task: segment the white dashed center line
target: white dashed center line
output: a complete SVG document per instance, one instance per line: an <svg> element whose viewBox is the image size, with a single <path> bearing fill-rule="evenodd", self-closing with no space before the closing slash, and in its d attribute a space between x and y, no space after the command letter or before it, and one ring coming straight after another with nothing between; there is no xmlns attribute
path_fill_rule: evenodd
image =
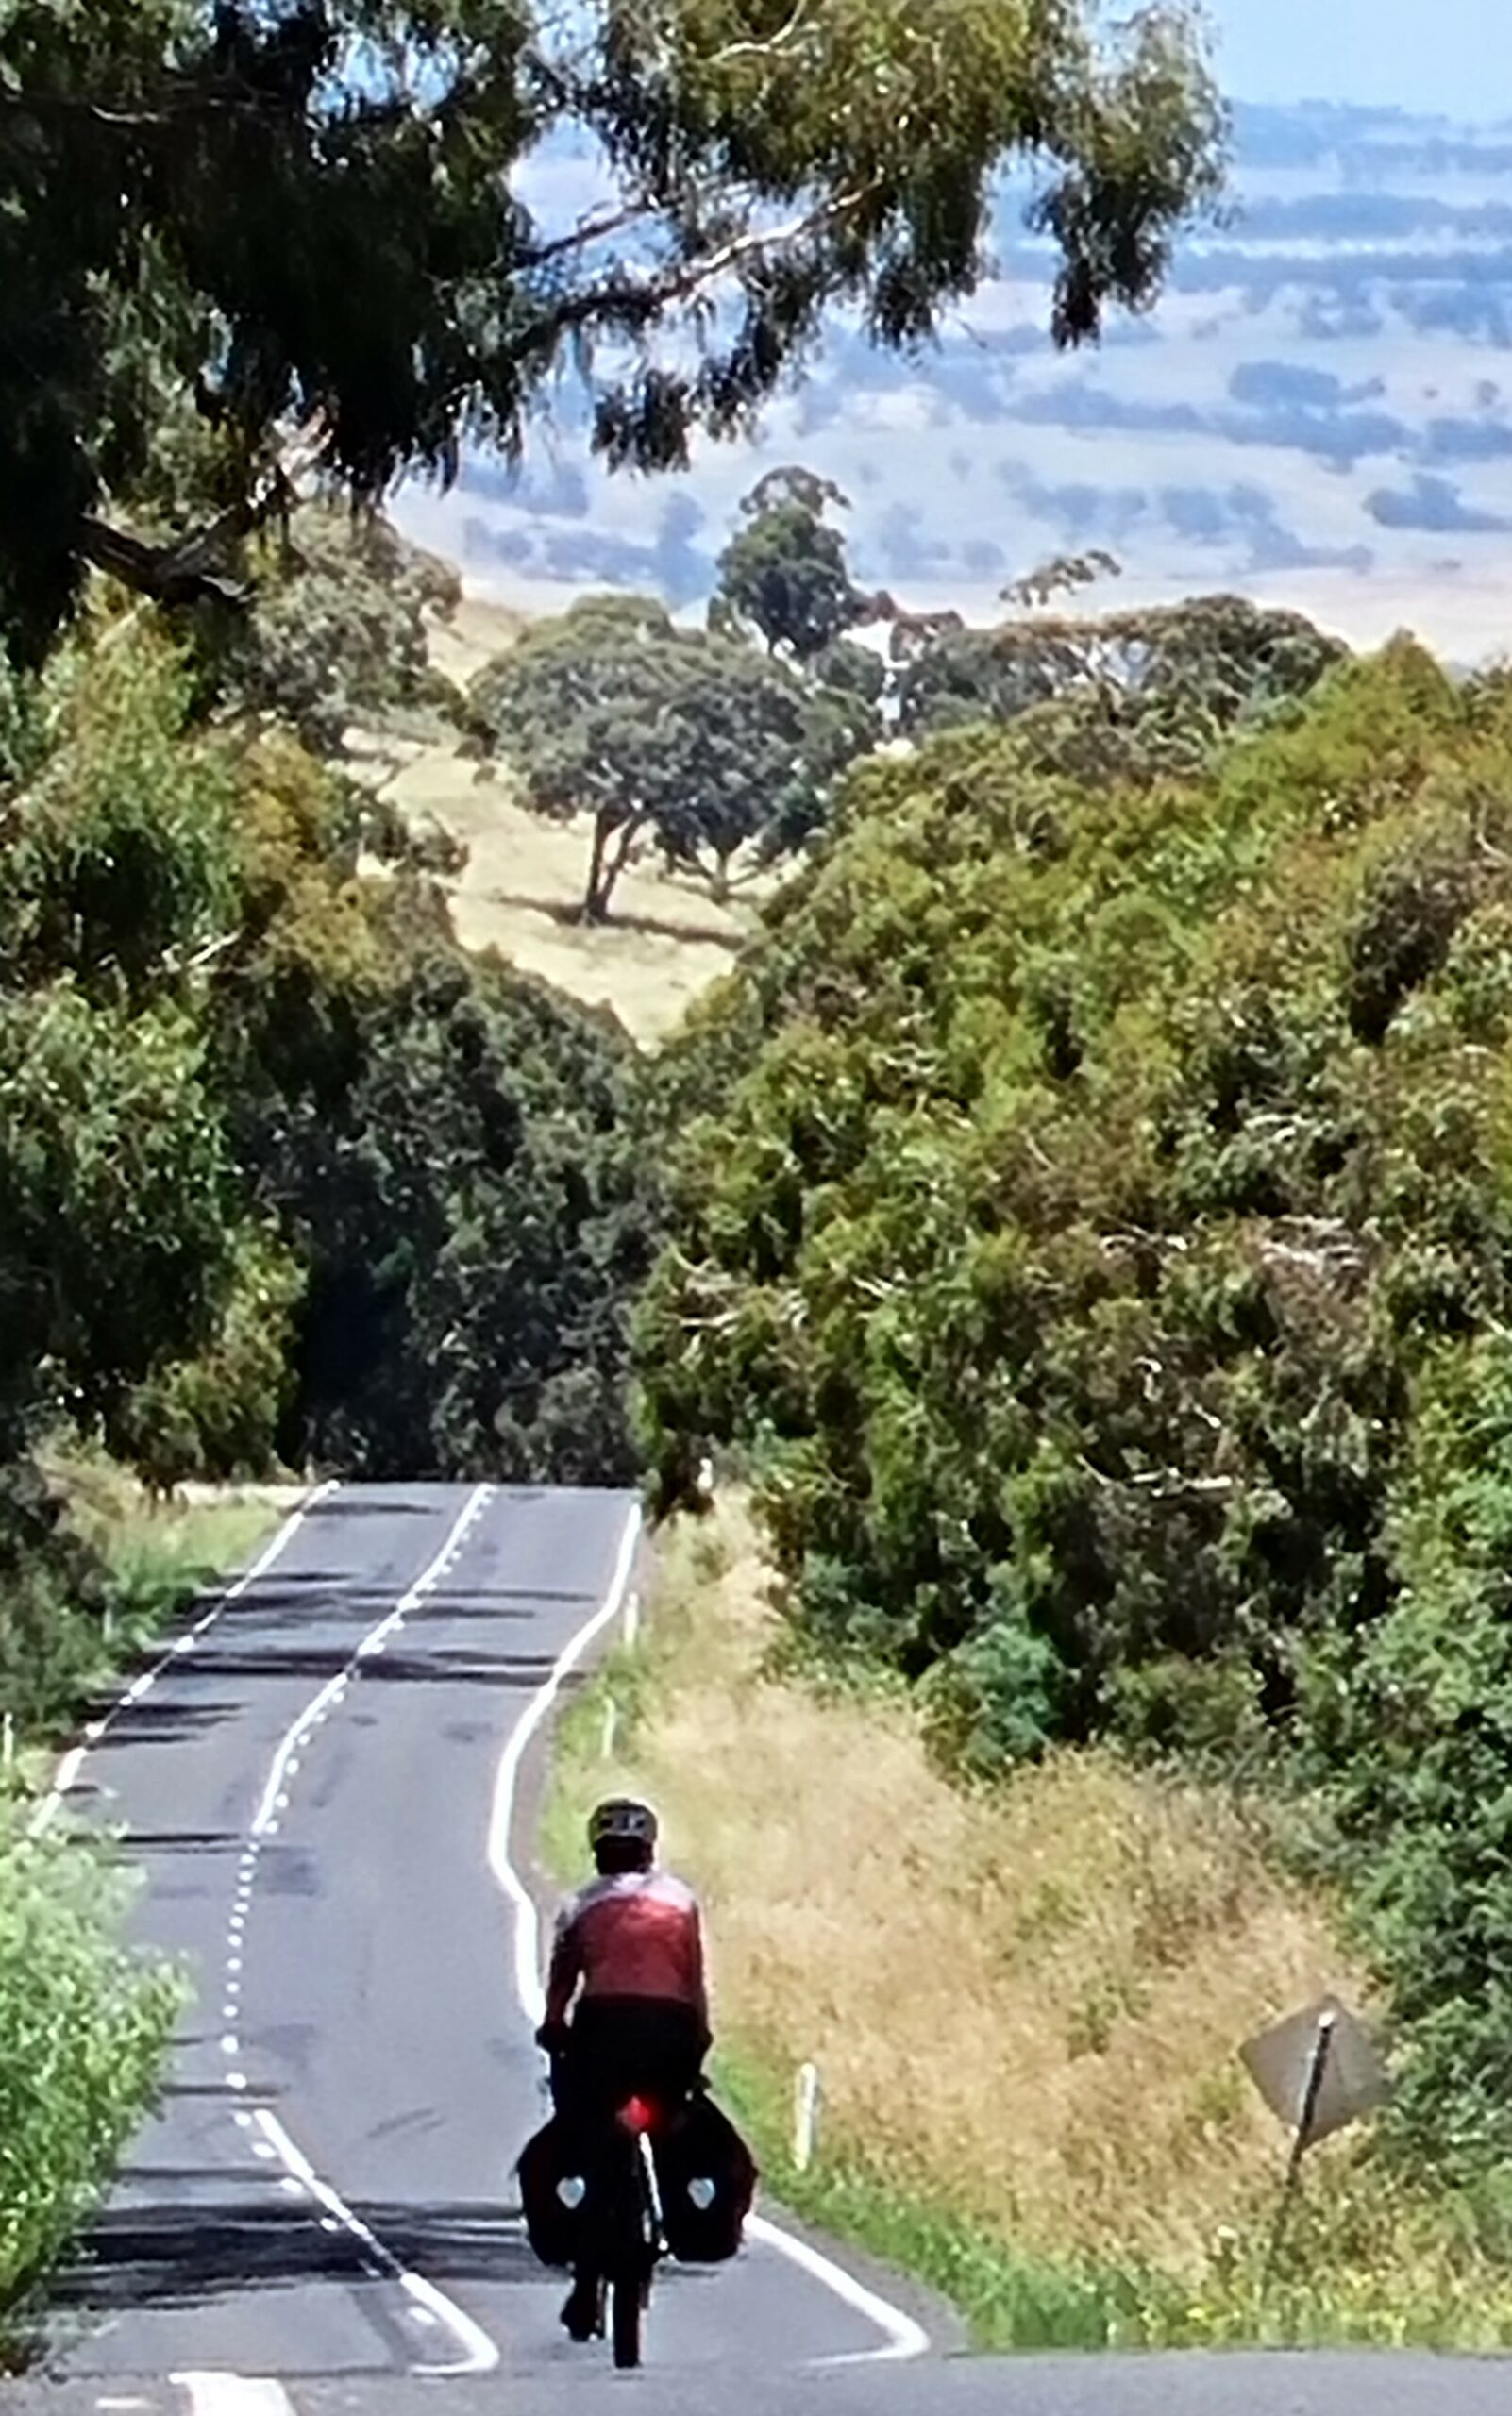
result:
<svg viewBox="0 0 1512 2416"><path fill-rule="evenodd" d="M273 1760L239 1865L239 1880L227 1926L224 2021L239 2018L247 1924L262 1850L277 1838L304 1753L331 1712L340 1704L364 1661L377 1657L454 1565L469 1533L495 1495L496 1487L481 1484L470 1495L439 1552L412 1587L378 1625L361 1638L340 1674L325 1685L286 1733ZM234 2114L240 2128L259 2134L246 2142L260 2162L281 2161L280 2191L292 2198L315 2200L323 2231L346 2232L357 2241L367 2272L399 2285L409 2301L408 2314L416 2324L445 2326L458 2341L462 2356L447 2364L420 2366L419 2373L454 2375L490 2372L499 2363L496 2346L474 2321L434 2286L407 2269L316 2173L290 2135L266 2107ZM200 2408L196 2399L195 2416L275 2416L271 2408ZM220 2041L226 2060L239 2064L245 2049L240 2032L230 2031ZM227 2072L227 2088L240 2095L250 2089L246 2074L238 2069Z"/></svg>

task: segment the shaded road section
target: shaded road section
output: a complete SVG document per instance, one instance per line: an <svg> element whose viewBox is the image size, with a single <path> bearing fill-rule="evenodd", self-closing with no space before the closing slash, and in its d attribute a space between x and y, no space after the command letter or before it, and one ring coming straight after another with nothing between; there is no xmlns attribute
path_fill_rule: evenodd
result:
<svg viewBox="0 0 1512 2416"><path fill-rule="evenodd" d="M210 2372L284 2377L491 2374L498 2379L583 2380L584 2361L556 2327L562 2284L534 2266L518 2218L512 2158L543 2113L541 2068L515 1989L513 1915L488 1863L487 1839L500 1754L565 1649L604 1603L625 1557L633 1502L614 1493L421 1485L344 1487L304 1515L271 1568L116 1718L86 1761L70 1804L122 1833L122 1852L145 1873L137 1934L186 1960L195 1987L161 2113L143 2133L59 2305L59 2364L77 2377ZM768 2248L717 2278L671 2272L657 2295L653 2357L661 2374L781 2357L795 2367L877 2352L877 2327Z"/></svg>

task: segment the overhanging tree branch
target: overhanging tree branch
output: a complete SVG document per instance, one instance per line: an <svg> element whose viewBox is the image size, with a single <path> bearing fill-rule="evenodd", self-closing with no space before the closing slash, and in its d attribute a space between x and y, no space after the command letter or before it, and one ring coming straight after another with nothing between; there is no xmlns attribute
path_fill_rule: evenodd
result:
<svg viewBox="0 0 1512 2416"><path fill-rule="evenodd" d="M157 134L180 128L190 120L227 116L288 116L289 96L259 90L239 76L223 76L212 81L184 77L167 83L153 106L137 109L109 106L81 93L0 86L0 126L52 121L93 126L118 132Z"/></svg>
<svg viewBox="0 0 1512 2416"><path fill-rule="evenodd" d="M138 593L164 605L176 606L211 601L244 609L252 593L246 583L230 577L224 564L227 549L297 502L299 481L316 468L328 435L323 412L315 414L297 431L253 489L204 527L165 545L154 544L91 513L82 524L82 551L89 563Z"/></svg>
<svg viewBox="0 0 1512 2416"><path fill-rule="evenodd" d="M515 256L516 266L528 270L536 269L574 250L580 249L623 231L658 213L661 205L647 199L642 199L583 221L569 232L519 251Z"/></svg>
<svg viewBox="0 0 1512 2416"><path fill-rule="evenodd" d="M1151 0L1102 59L1094 0L1027 10L1021 0L895 0L877 12L806 0L734 8L571 5L571 0L328 0L96 8L12 0L0 40L0 473L36 488L22 544L6 547L0 596L9 643L36 660L73 607L83 560L102 562L146 593L197 594L224 566L117 528L99 482L150 460L161 394L218 377L260 445L293 391L327 401L331 478L370 493L414 468L447 477L463 439L495 438L515 450L557 365L596 383L589 338L645 352L658 326L733 301L736 333L668 325L669 355L597 394L595 443L606 460L655 472L680 459L692 427L731 434L815 345L830 302L858 302L881 345L906 348L981 275L983 210L999 169L1030 159L1058 172L1041 218L1066 261L1055 326L1067 342L1095 332L1106 307L1147 302L1162 282L1174 232L1209 207L1221 167L1222 114L1183 0ZM559 131L593 139L610 180L581 213L536 226L519 182L541 142Z"/></svg>
<svg viewBox="0 0 1512 2416"><path fill-rule="evenodd" d="M634 276L621 274L562 298L538 323L518 348L523 352L558 334L600 316L624 320L654 319L673 304L687 299L751 260L804 243L852 217L880 189L879 180L868 180L776 227L747 230L700 258L675 263L656 273Z"/></svg>
<svg viewBox="0 0 1512 2416"><path fill-rule="evenodd" d="M728 44L713 55L712 64L716 67L737 60L753 59L773 59L797 47L806 35L816 29L810 0L799 0L792 16L779 32L764 41L746 40Z"/></svg>

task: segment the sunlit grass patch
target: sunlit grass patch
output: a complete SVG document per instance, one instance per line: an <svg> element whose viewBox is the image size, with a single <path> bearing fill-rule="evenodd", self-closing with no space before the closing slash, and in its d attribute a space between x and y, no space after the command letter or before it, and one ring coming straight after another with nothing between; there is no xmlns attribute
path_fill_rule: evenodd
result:
<svg viewBox="0 0 1512 2416"><path fill-rule="evenodd" d="M1109 1753L1062 1753L988 1790L954 1787L929 1761L914 1712L887 1692L818 1691L776 1674L777 1627L755 1539L739 1508L670 1535L643 1645L614 1654L564 1715L546 1826L547 1857L563 1881L581 1871L581 1815L599 1792L644 1787L662 1809L669 1860L697 1882L708 1911L720 2085L759 2144L768 2187L798 2211L914 2272L955 2300L982 2340L1001 2348L1352 2340L1490 2348L1512 2342L1512 2276L1484 2252L1472 2211L1416 2197L1371 2161L1368 2138L1342 2139L1316 2154L1281 2263L1265 2270L1287 2144L1236 2061L1246 2035L1330 1988L1363 2003L1367 1983L1338 1943L1327 1904L1277 1871L1243 1813L1221 1795L1132 1770ZM803 2175L789 2156L793 2081L804 2058L819 2064L825 2089L820 2156ZM603 1758L604 1711L617 1704L614 1753Z"/></svg>

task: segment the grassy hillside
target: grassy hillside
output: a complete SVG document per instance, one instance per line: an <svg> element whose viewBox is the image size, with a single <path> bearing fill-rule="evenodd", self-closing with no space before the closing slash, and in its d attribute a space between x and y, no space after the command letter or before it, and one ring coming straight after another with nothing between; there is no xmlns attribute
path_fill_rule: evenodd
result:
<svg viewBox="0 0 1512 2416"><path fill-rule="evenodd" d="M507 764L481 762L460 740L424 741L358 731L359 761L378 793L422 836L440 829L467 850L465 867L444 882L457 936L472 951L496 948L516 966L588 1006L611 1008L636 1041L653 1048L679 1028L688 1010L730 967L757 925L756 900L776 886L771 878L756 881L729 904L716 904L697 882L667 872L649 845L618 887L613 921L587 928L575 923L591 842L591 822L552 823L525 809L516 778ZM462 690L478 671L510 648L526 622L505 608L467 596L454 612L428 624L428 637L432 665Z"/></svg>
<svg viewBox="0 0 1512 2416"><path fill-rule="evenodd" d="M755 923L752 913L716 905L692 882L666 874L649 853L626 875L617 892L613 920L590 928L574 923L591 839L587 823L548 823L521 805L507 768L480 764L456 746L412 747L379 792L421 832L438 825L467 849L466 868L445 882L457 936L469 950L497 949L515 965L586 1005L611 1007L636 1041L655 1046L679 1027L688 1009L731 965Z"/></svg>

